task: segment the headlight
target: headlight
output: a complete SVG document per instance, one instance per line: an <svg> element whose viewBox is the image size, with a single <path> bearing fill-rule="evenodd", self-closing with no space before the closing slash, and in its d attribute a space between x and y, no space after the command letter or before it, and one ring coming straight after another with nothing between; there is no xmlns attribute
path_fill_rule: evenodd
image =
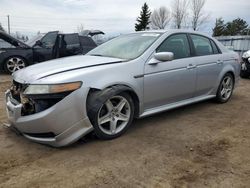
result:
<svg viewBox="0 0 250 188"><path fill-rule="evenodd" d="M44 85L40 84L36 85L29 85L25 90L23 94L29 95L36 94L45 94L60 93L73 91L81 87L82 83L83 82L75 82L71 83L57 84Z"/></svg>

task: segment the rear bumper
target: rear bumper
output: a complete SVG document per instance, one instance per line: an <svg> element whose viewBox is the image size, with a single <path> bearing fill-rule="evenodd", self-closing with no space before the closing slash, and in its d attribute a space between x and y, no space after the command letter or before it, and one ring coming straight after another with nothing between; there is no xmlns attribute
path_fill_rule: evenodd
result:
<svg viewBox="0 0 250 188"><path fill-rule="evenodd" d="M9 90L5 93L6 103L6 108L9 121L12 127L16 129L25 137L33 141L38 142L43 144L47 144L55 147L59 147L68 145L76 141L93 130L93 128L86 114L85 103L83 99L84 94L82 89L80 89L73 92L57 103L51 107L41 112L30 115L24 116L21 115L22 105L13 99ZM36 136L44 133L53 133L54 136L45 137ZM83 101L81 104L79 101Z"/></svg>

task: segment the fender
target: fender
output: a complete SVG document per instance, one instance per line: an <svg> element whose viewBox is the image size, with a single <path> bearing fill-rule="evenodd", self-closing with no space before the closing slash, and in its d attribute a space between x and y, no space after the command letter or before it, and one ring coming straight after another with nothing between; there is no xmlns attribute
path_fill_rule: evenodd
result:
<svg viewBox="0 0 250 188"><path fill-rule="evenodd" d="M91 115L100 109L100 108L107 99L111 96L113 96L124 91L129 91L133 93L135 93L130 87L123 85L116 85L112 86L103 90L97 90L95 89L91 91L91 88L87 98L87 108L88 116ZM138 104L135 104L135 109L138 109ZM137 99L138 101L138 97L136 95ZM139 112L136 110L137 111L136 114ZM131 96L132 98L134 97L132 96ZM134 102L136 102L135 100Z"/></svg>

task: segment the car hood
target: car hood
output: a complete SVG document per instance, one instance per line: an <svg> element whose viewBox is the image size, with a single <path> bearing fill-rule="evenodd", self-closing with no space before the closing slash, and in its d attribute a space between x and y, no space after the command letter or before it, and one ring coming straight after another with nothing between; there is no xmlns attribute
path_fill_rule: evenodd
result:
<svg viewBox="0 0 250 188"><path fill-rule="evenodd" d="M124 60L116 58L107 57L103 57L86 55L79 55L70 57L64 58L62 58L41 63L36 64L25 68L13 73L13 79L21 83L30 83L33 81L50 76L56 74L70 71L79 69L83 69L95 66L99 66L109 64L116 63L120 63L124 61Z"/></svg>
<svg viewBox="0 0 250 188"><path fill-rule="evenodd" d="M0 31L0 38L16 47L27 48L31 48L30 46L19 40L4 32Z"/></svg>

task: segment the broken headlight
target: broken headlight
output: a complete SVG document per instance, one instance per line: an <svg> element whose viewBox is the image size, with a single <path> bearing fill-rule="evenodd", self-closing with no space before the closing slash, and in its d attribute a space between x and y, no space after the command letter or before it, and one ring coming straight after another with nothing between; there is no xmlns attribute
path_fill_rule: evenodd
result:
<svg viewBox="0 0 250 188"><path fill-rule="evenodd" d="M42 84L29 85L25 90L23 93L25 95L30 95L43 94L47 94L60 93L73 91L81 87L82 82L73 82L73 83L55 84L46 85Z"/></svg>
<svg viewBox="0 0 250 188"><path fill-rule="evenodd" d="M41 84L33 85L29 85L24 91L21 95L21 99L23 106L22 115L28 115L40 112L45 110L49 108L61 100L69 94L74 91L80 88L82 84L81 82L72 82L74 83L57 84L45 85Z"/></svg>

